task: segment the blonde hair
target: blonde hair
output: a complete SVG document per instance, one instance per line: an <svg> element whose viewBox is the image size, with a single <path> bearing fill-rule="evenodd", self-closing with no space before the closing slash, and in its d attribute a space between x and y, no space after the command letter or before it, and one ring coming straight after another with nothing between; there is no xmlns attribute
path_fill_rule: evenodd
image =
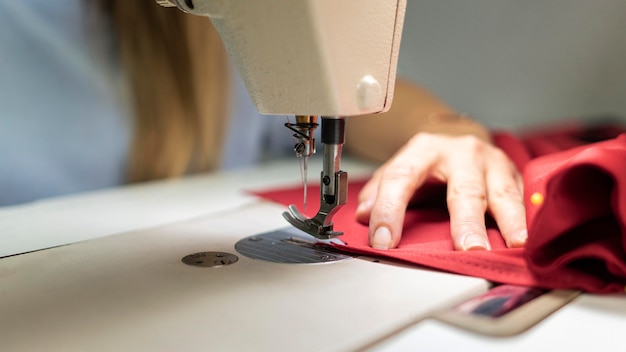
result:
<svg viewBox="0 0 626 352"><path fill-rule="evenodd" d="M134 133L131 149L129 153L128 178L130 182L177 176L189 172L215 169L219 164L222 145L227 116L227 96L229 89L227 60L223 46L215 30L207 18L185 14L178 10L159 7L153 0L101 0L101 8L110 16L124 73L128 77L133 105Z"/></svg>

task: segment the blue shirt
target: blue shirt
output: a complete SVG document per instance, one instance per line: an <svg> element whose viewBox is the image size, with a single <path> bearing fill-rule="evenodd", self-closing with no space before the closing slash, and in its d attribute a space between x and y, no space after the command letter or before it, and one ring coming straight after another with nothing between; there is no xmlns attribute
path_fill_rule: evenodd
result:
<svg viewBox="0 0 626 352"><path fill-rule="evenodd" d="M83 0L0 0L0 205L16 204L53 196L121 185L125 180L126 162L132 134L132 121L129 117L128 97L120 93L123 80L115 63L114 52L108 48L110 38L98 38L98 46L94 46L93 32L88 27ZM291 154L292 141L289 132L283 126L286 117L259 116L236 72L232 69L232 111L223 152L223 169L248 166L268 156Z"/></svg>

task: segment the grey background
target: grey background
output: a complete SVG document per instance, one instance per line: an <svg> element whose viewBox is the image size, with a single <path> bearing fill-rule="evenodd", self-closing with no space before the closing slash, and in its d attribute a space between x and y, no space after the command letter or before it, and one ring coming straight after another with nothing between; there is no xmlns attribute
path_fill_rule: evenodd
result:
<svg viewBox="0 0 626 352"><path fill-rule="evenodd" d="M408 0L398 71L399 77L409 78L428 88L459 111L466 112L490 126L500 128L517 128L552 121L566 117L586 117L610 113L618 115L626 123L626 0Z"/></svg>

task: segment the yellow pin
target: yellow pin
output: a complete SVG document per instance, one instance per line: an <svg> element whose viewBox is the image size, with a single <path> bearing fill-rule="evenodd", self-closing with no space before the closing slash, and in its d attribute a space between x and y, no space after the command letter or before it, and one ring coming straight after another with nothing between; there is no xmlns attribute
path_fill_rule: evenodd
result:
<svg viewBox="0 0 626 352"><path fill-rule="evenodd" d="M544 201L544 195L538 192L534 192L530 197L530 202L534 205L541 205Z"/></svg>

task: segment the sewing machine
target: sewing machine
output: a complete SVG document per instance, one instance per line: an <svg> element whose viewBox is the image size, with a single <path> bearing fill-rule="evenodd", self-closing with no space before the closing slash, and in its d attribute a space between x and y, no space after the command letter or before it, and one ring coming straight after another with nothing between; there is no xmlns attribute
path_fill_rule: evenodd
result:
<svg viewBox="0 0 626 352"><path fill-rule="evenodd" d="M3 351L109 351L113 350L156 351L222 350L245 351L349 351L356 350L387 351L425 350L502 351L615 349L615 337L623 332L626 312L625 297L584 295L554 313L539 325L519 335L508 338L493 338L457 329L432 318L434 313L487 290L487 281L362 257L344 260L328 265L287 265L241 256L237 262L213 267L185 265L180 259L203 250L231 252L238 241L258 238L258 232L277 230L283 225L279 215L284 208L249 195L245 190L282 187L292 179L285 174L291 164L273 161L268 165L236 172L220 172L126 186L0 209L0 338ZM369 175L374 168L343 160L353 174Z"/></svg>
<svg viewBox="0 0 626 352"><path fill-rule="evenodd" d="M297 141L294 149L298 157L306 159L315 153L314 131L318 126L318 116L321 116L321 141L323 145L323 165L321 175L320 209L314 217L308 218L293 205L283 215L292 225L320 239L329 239L343 234L333 229L332 217L346 201L347 189L347 173L341 170L341 156L345 135L345 117L383 112L390 108L393 96L397 61L406 4L406 0L297 0L258 1L254 0L156 0L160 5L178 8L191 14L209 17L218 32L244 81L250 96L261 114L296 115L295 123L287 123Z"/></svg>

